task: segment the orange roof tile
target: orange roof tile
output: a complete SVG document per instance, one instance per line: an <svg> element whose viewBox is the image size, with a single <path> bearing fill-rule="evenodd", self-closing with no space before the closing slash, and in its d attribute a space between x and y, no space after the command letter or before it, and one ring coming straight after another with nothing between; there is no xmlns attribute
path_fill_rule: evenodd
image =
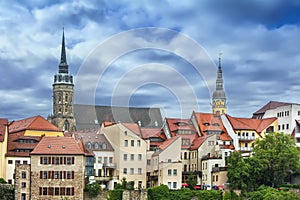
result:
<svg viewBox="0 0 300 200"><path fill-rule="evenodd" d="M179 136L176 136L172 137L168 139L161 143L158 147L161 151L155 153L152 155L156 154L155 155L160 153L173 143L175 141L179 138L181 137Z"/></svg>
<svg viewBox="0 0 300 200"><path fill-rule="evenodd" d="M159 136L161 132L161 128L141 128L141 134L143 139L147 139L151 137L159 137Z"/></svg>
<svg viewBox="0 0 300 200"><path fill-rule="evenodd" d="M134 123L122 123L122 125L123 125L128 129L138 136L141 137L141 130L139 125Z"/></svg>
<svg viewBox="0 0 300 200"><path fill-rule="evenodd" d="M209 131L226 132L226 130L224 127L222 122L220 118L210 113L202 113L194 112L194 114L198 123L199 128L202 135L204 135Z"/></svg>
<svg viewBox="0 0 300 200"><path fill-rule="evenodd" d="M82 148L78 141L71 137L50 137L44 136L38 144L30 154L33 155L85 155L85 151Z"/></svg>
<svg viewBox="0 0 300 200"><path fill-rule="evenodd" d="M251 118L243 118L231 117L230 115L226 115L234 130L253 130L257 132L258 133L260 133L265 129L272 123L276 120L278 119L274 117L274 118L257 119Z"/></svg>
<svg viewBox="0 0 300 200"><path fill-rule="evenodd" d="M9 127L9 133L12 133L24 130L34 130L53 131L62 131L54 125L47 121L47 120L40 116L35 116L33 117L32 117L16 121L12 122Z"/></svg>
<svg viewBox="0 0 300 200"><path fill-rule="evenodd" d="M166 118L166 122L168 125L169 129L171 133L171 136L175 136L176 135L178 130L182 130L191 131L191 134L195 134L196 132L195 128L191 122L190 119L171 118Z"/></svg>
<svg viewBox="0 0 300 200"><path fill-rule="evenodd" d="M207 135L209 136L204 136L198 137L195 139L194 140L192 143L191 148L189 149L194 150L195 150L199 148L207 138L211 137L213 135Z"/></svg>

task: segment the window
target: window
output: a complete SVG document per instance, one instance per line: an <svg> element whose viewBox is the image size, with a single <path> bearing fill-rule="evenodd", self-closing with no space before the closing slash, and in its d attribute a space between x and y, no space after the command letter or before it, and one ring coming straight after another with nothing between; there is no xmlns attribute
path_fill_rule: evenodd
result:
<svg viewBox="0 0 300 200"><path fill-rule="evenodd" d="M113 163L113 157L109 157L109 163Z"/></svg>
<svg viewBox="0 0 300 200"><path fill-rule="evenodd" d="M20 160L16 160L15 162L16 164L20 164L22 162Z"/></svg>
<svg viewBox="0 0 300 200"><path fill-rule="evenodd" d="M74 179L74 171L67 171L66 174L66 178L69 179Z"/></svg>
<svg viewBox="0 0 300 200"><path fill-rule="evenodd" d="M138 173L139 175L142 174L142 168L138 168Z"/></svg>
<svg viewBox="0 0 300 200"><path fill-rule="evenodd" d="M59 195L59 188L56 187L54 190L54 195L57 196Z"/></svg>
<svg viewBox="0 0 300 200"><path fill-rule="evenodd" d="M130 168L130 174L134 174L134 168Z"/></svg>
<svg viewBox="0 0 300 200"><path fill-rule="evenodd" d="M173 182L173 188L177 188L177 182Z"/></svg>
<svg viewBox="0 0 300 200"><path fill-rule="evenodd" d="M71 195L71 188L66 188L66 195L69 196Z"/></svg>
<svg viewBox="0 0 300 200"><path fill-rule="evenodd" d="M128 140L125 140L124 142L124 146L127 147L128 147Z"/></svg>
<svg viewBox="0 0 300 200"><path fill-rule="evenodd" d="M286 129L289 129L289 124L286 124Z"/></svg>
<svg viewBox="0 0 300 200"><path fill-rule="evenodd" d="M8 160L8 164L13 164L13 160Z"/></svg>
<svg viewBox="0 0 300 200"><path fill-rule="evenodd" d="M27 172L23 171L21 173L22 178L25 179L26 179L26 173Z"/></svg>
<svg viewBox="0 0 300 200"><path fill-rule="evenodd" d="M123 160L127 160L127 154L124 154L123 156Z"/></svg>
<svg viewBox="0 0 300 200"><path fill-rule="evenodd" d="M137 140L137 146L140 147L141 145L141 140Z"/></svg>
<svg viewBox="0 0 300 200"><path fill-rule="evenodd" d="M173 175L176 176L177 176L177 169L173 169Z"/></svg>
<svg viewBox="0 0 300 200"><path fill-rule="evenodd" d="M248 143L245 143L245 147L248 147Z"/></svg>
<svg viewBox="0 0 300 200"><path fill-rule="evenodd" d="M48 179L48 172L47 171L43 171L43 179Z"/></svg>
<svg viewBox="0 0 300 200"><path fill-rule="evenodd" d="M171 188L171 182L168 182L168 186L170 190Z"/></svg>
<svg viewBox="0 0 300 200"><path fill-rule="evenodd" d="M127 168L124 168L123 170L123 174L127 174Z"/></svg>
<svg viewBox="0 0 300 200"><path fill-rule="evenodd" d="M147 165L151 165L151 160L149 159L147 159Z"/></svg>
<svg viewBox="0 0 300 200"><path fill-rule="evenodd" d="M134 154L131 154L131 160L134 160Z"/></svg>
<svg viewBox="0 0 300 200"><path fill-rule="evenodd" d="M300 115L300 111L298 111L298 117Z"/></svg>
<svg viewBox="0 0 300 200"><path fill-rule="evenodd" d="M168 176L171 176L172 174L172 170L170 169L168 169Z"/></svg>
<svg viewBox="0 0 300 200"><path fill-rule="evenodd" d="M216 175L216 181L218 181L218 175Z"/></svg>
<svg viewBox="0 0 300 200"><path fill-rule="evenodd" d="M24 160L23 163L25 165L29 164L27 163L29 162Z"/></svg>
<svg viewBox="0 0 300 200"><path fill-rule="evenodd" d="M138 159L139 161L142 160L142 154L138 154Z"/></svg>
<svg viewBox="0 0 300 200"><path fill-rule="evenodd" d="M54 174L54 179L59 179L60 177L60 172L59 171L55 171Z"/></svg>
<svg viewBox="0 0 300 200"><path fill-rule="evenodd" d="M280 127L282 126L278 125L278 130L280 130Z"/></svg>
<svg viewBox="0 0 300 200"><path fill-rule="evenodd" d="M107 164L107 157L104 157L104 164Z"/></svg>
<svg viewBox="0 0 300 200"><path fill-rule="evenodd" d="M98 163L102 163L102 157L98 157Z"/></svg>
<svg viewBox="0 0 300 200"><path fill-rule="evenodd" d="M66 163L69 165L74 164L74 157L66 157L67 161Z"/></svg>
<svg viewBox="0 0 300 200"><path fill-rule="evenodd" d="M134 140L131 140L131 147L134 147Z"/></svg>
<svg viewBox="0 0 300 200"><path fill-rule="evenodd" d="M26 182L22 182L21 184L22 188L26 188Z"/></svg>
<svg viewBox="0 0 300 200"><path fill-rule="evenodd" d="M60 164L60 158L59 157L55 157L55 162L53 162L57 165Z"/></svg>
<svg viewBox="0 0 300 200"><path fill-rule="evenodd" d="M27 194L23 193L21 195L21 200L26 200L26 195Z"/></svg>
<svg viewBox="0 0 300 200"><path fill-rule="evenodd" d="M285 128L284 124L282 124L282 130L286 129Z"/></svg>
<svg viewBox="0 0 300 200"><path fill-rule="evenodd" d="M43 187L42 193L43 195L47 195L48 192L46 191L48 191L47 188L48 187Z"/></svg>

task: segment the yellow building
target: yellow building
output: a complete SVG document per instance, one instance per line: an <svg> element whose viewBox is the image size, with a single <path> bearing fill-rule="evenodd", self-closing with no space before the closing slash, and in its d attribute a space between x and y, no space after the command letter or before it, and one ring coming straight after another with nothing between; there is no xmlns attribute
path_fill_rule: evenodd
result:
<svg viewBox="0 0 300 200"><path fill-rule="evenodd" d="M0 119L0 178L4 178L6 181L6 173L5 156L7 149L7 130L8 120L6 119Z"/></svg>

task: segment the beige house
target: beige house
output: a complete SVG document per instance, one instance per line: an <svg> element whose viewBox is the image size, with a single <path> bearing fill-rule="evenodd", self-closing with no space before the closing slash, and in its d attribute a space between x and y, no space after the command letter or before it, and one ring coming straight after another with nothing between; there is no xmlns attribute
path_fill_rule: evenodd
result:
<svg viewBox="0 0 300 200"><path fill-rule="evenodd" d="M146 177L147 147L147 143L141 137L141 133L140 128L137 124L129 123L103 123L101 129L101 133L103 133L112 146L114 150L114 155L116 166L116 176L119 184L123 178L126 178L126 181L134 181L135 188L146 188Z"/></svg>
<svg viewBox="0 0 300 200"><path fill-rule="evenodd" d="M23 165L16 165L16 175L15 199L23 199L21 198L29 199L60 199L64 198L83 199L83 191L85 184L85 176L86 154L83 144L71 137L49 137L45 136L30 154L31 164ZM31 194L27 194L29 190Z"/></svg>
<svg viewBox="0 0 300 200"><path fill-rule="evenodd" d="M152 179L151 186L158 186L162 184L167 185L171 189L180 189L182 182L182 165L180 157L181 155L181 136L175 136L165 141L159 146L157 150L152 156L152 166L154 171L150 172Z"/></svg>

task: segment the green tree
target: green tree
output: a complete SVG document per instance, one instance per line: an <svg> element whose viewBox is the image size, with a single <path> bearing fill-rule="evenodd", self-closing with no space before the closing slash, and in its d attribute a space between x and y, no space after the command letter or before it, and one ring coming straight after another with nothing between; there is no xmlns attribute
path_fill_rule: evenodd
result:
<svg viewBox="0 0 300 200"><path fill-rule="evenodd" d="M268 186L277 187L284 183L285 178L289 175L295 174L299 172L300 167L299 156L300 152L299 149L289 135L282 133L268 133L264 139L260 140L256 140L253 153L254 153L253 157L260 163L262 169L258 174L263 179L263 184Z"/></svg>
<svg viewBox="0 0 300 200"><path fill-rule="evenodd" d="M245 191L247 187L247 181L249 177L250 176L248 172L250 167L248 163L246 163L242 156L240 152L232 152L228 158L227 156L227 174L229 185L230 190L239 189L240 189L243 191Z"/></svg>
<svg viewBox="0 0 300 200"><path fill-rule="evenodd" d="M96 182L86 185L85 190L91 197L95 197L96 196L100 193L101 187L99 183L97 182Z"/></svg>

